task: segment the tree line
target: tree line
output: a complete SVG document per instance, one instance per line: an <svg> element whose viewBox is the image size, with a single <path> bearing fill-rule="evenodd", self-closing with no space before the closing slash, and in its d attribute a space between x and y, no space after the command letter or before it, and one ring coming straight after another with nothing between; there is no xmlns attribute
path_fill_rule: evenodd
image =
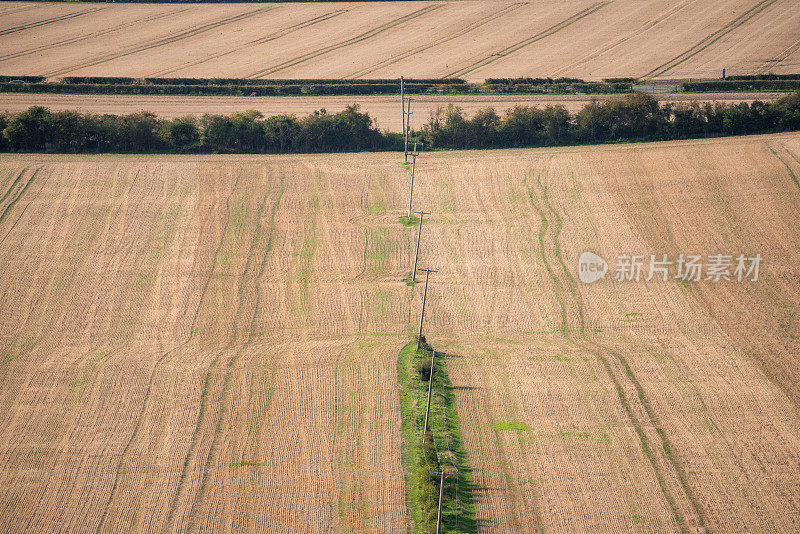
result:
<svg viewBox="0 0 800 534"><path fill-rule="evenodd" d="M339 113L329 114L323 109L301 118L291 115L265 117L257 111L219 115L189 116L164 120L151 113L141 112L128 115L102 115L50 110L36 105L21 113L0 115L0 150L19 152L104 153L292 153L402 150L402 135L396 132L380 131L371 117L352 104ZM411 133L411 138L430 149L498 148L680 139L800 130L800 92L768 103L660 103L650 95L636 92L618 100L593 101L573 115L560 105L543 107L518 106L508 110L502 117L492 108L481 110L470 117L453 105L437 109L422 128Z"/></svg>

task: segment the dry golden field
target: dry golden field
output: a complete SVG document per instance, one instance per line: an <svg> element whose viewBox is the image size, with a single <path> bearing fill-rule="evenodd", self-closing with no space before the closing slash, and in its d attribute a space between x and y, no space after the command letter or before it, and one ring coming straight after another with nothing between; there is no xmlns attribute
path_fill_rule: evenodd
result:
<svg viewBox="0 0 800 534"><path fill-rule="evenodd" d="M402 124L399 95L317 96L262 97L150 95L103 95L0 93L0 112L21 112L35 105L45 106L54 111L67 110L99 114L127 114L144 111L153 113L163 118L170 118L208 113L228 114L256 109L266 117L285 114L294 114L301 117L323 108L329 113L336 113L355 102L376 121L379 128L397 132L402 132ZM479 110L490 107L501 113L515 106L533 106L562 105L574 115L593 100L624 99L624 94L609 95L413 95L411 128L418 129L428 122L431 113L452 103L462 109L469 117ZM786 93L765 92L761 93L669 93L652 95L661 102L717 102L732 104L757 100L768 102L783 97Z"/></svg>
<svg viewBox="0 0 800 534"><path fill-rule="evenodd" d="M459 76L475 81L494 76L568 76L592 79L614 76L659 77L663 78L718 77L724 67L732 74L797 72L800 68L800 13L794 0L593 0L517 2L493 1L247 4L117 4L4 2L0 9L0 74L63 76L67 75L283 78L362 78Z"/></svg>
<svg viewBox="0 0 800 534"><path fill-rule="evenodd" d="M418 323L422 289L407 286L413 231L398 224L407 202L407 172L396 153L299 156L110 156L0 155L0 524L9 532L230 531L406 531L396 356ZM800 521L800 282L800 134L575 148L430 153L418 160L416 206L434 212L424 230L420 264L435 268L428 297L427 338L448 353L482 531L796 531ZM612 275L589 286L576 280L577 257L587 249L610 259L620 254L759 254L765 259L757 282L616 282Z"/></svg>

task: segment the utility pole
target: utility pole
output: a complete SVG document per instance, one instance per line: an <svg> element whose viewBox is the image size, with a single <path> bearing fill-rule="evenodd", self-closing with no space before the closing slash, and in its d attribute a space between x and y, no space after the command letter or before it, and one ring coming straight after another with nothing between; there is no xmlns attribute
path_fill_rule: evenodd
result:
<svg viewBox="0 0 800 534"><path fill-rule="evenodd" d="M439 496L438 509L437 528L436 533L441 534L442 513L443 493L443 485L445 476L458 476L458 473L448 473L443 471L439 472L434 471L430 471L431 474L440 474L440 489Z"/></svg>
<svg viewBox="0 0 800 534"><path fill-rule="evenodd" d="M406 124L406 111L405 107L404 86L404 78L405 77L401 76L400 86L401 98L402 120L402 128L404 139L404 153L405 163L407 163L408 152L407 149Z"/></svg>
<svg viewBox="0 0 800 534"><path fill-rule="evenodd" d="M418 257L420 246L421 234L424 216L432 214L430 213L432 212L421 211L413 213L420 213L420 218L417 243L415 255L414 266L412 273L412 282L416 282L416 274L418 261Z"/></svg>
<svg viewBox="0 0 800 534"><path fill-rule="evenodd" d="M428 430L428 426L430 409L432 394L432 387L433 379L435 368L435 359L436 351L432 349L432 355L431 368L429 378L429 383L426 412L423 433L423 442L426 434ZM440 351L440 356L444 356L446 353Z"/></svg>
<svg viewBox="0 0 800 534"><path fill-rule="evenodd" d="M415 165L416 157L421 153L417 151L417 144L415 141L413 151L411 154L412 156L412 173L411 180L410 195L408 213L408 218L410 222L412 215L413 192L415 172Z"/></svg>
<svg viewBox="0 0 800 534"><path fill-rule="evenodd" d="M423 328L427 291L430 272L431 273L439 272L437 270L427 269L420 269L418 270L426 272L426 277L421 316L419 329L417 349L415 350L419 351L421 346L421 341Z"/></svg>
<svg viewBox="0 0 800 534"><path fill-rule="evenodd" d="M410 129L410 121L412 113L411 108L411 103L413 99L410 96L407 100L406 111L405 116L405 120L404 141L405 161L407 164L408 148L408 140Z"/></svg>

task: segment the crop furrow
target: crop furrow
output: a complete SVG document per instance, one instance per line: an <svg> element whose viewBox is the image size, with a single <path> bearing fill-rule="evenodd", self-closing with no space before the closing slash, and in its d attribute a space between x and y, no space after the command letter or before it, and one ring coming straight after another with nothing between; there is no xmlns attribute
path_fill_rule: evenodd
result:
<svg viewBox="0 0 800 534"><path fill-rule="evenodd" d="M562 218L549 201L546 185L538 178L537 183L539 194L535 193L526 183L532 207L540 216L542 223L540 234L540 255L553 283L553 288L562 311L562 319L561 332L564 338L580 349L588 351L599 360L614 386L623 409L640 442L643 455L647 458L664 497L674 515L676 522L684 532L689 530L686 521L668 487L653 447L630 403L621 382L601 348L596 346L585 334L585 320L583 314L583 304L577 292L577 284L565 264L561 252L560 237L563 226ZM577 339L572 337L567 318L567 307L563 297L568 293L577 310L578 331L579 335ZM553 218L551 240L557 262L566 282L557 274L547 256L545 240ZM641 399L646 399L640 385L637 391ZM539 207L537 198L540 194L543 206ZM636 379L631 370L628 379ZM692 503L696 505L688 492L687 496ZM623 367L630 370L625 361ZM681 476L681 483L685 482Z"/></svg>
<svg viewBox="0 0 800 534"><path fill-rule="evenodd" d="M685 0L685 1L673 7L666 12L661 14L652 20L644 24L625 37L621 38L594 51L577 60L563 66L552 72L553 77L560 76L574 68L585 64L591 61L638 36L639 36L672 17L688 5L696 2L698 0Z"/></svg>
<svg viewBox="0 0 800 534"><path fill-rule="evenodd" d="M294 25L289 26L267 36L254 40L243 46L228 49L222 52L208 55L198 60L174 67L155 72L151 76L163 76L181 70L209 62L234 53L240 52L245 49L269 42L283 37L301 29L326 21L335 17L349 12L349 9L340 9L313 18Z"/></svg>
<svg viewBox="0 0 800 534"><path fill-rule="evenodd" d="M677 462L671 453L674 449L651 406L644 390L626 359L619 353L591 339L586 333L582 299L578 291L577 282L567 267L561 252L561 234L563 223L561 216L555 209L549 199L546 185L539 181L543 202L556 222L553 237L553 243L556 259L563 274L567 281L566 287L578 310L579 331L580 341L572 341L578 346L594 354L602 363L607 373L614 384L621 402L639 438L643 452L650 462L665 498L670 505L678 524L683 531L689 531L689 527L667 485L655 454L637 416L634 413L619 379L603 353L608 353L615 357L625 371L626 376L635 389L640 402L652 427L662 431L657 432L661 442L661 448L668 463L673 469L686 498L693 508L700 526L706 528L705 516L690 487L684 470Z"/></svg>
<svg viewBox="0 0 800 534"><path fill-rule="evenodd" d="M477 61L463 68L452 72L446 75L445 78L456 77L460 77L485 66L495 61L556 33L568 27L578 21L596 12L612 2L613 0L597 3L567 18L532 36L511 45Z"/></svg>
<svg viewBox="0 0 800 534"><path fill-rule="evenodd" d="M273 7L266 7L233 16L173 35L130 48L124 51L111 53L91 60L47 73L46 76L59 76L80 69L97 65L144 51L174 43L189 38L196 36L229 24L236 23L277 8Z"/></svg>
<svg viewBox="0 0 800 534"><path fill-rule="evenodd" d="M439 46L464 35L488 23L504 16L528 4L528 2L516 2L493 12L467 25L451 35L438 39L412 49L401 54L397 55L345 76L344 79L354 79L362 77L381 68L384 68L417 54L434 47Z"/></svg>
<svg viewBox="0 0 800 534"><path fill-rule="evenodd" d="M28 49L0 56L0 61L4 61L59 47L77 43L95 38L140 24L154 21L163 18L175 15L189 10L189 8L173 9L168 12L153 15L118 25L81 36L43 45Z"/></svg>
<svg viewBox="0 0 800 534"><path fill-rule="evenodd" d="M41 168L42 167L38 167L17 194L6 206L0 214L0 224L4 220L7 215L29 188L33 182ZM9 194L13 188L18 182L24 171L15 181L5 195L0 203L1 204L6 201Z"/></svg>
<svg viewBox="0 0 800 534"><path fill-rule="evenodd" d="M342 41L333 45L327 46L288 60L277 65L260 70L244 77L247 78L256 78L274 73L288 68L336 50L359 43L391 29L442 7L441 5L428 6L393 20L354 37Z"/></svg>
<svg viewBox="0 0 800 534"><path fill-rule="evenodd" d="M794 183L800 188L800 182L797 176L794 171L791 167L772 146L767 146L772 153L781 163L786 169ZM791 157L800 164L800 160L784 146L783 148L787 153Z"/></svg>
<svg viewBox="0 0 800 534"><path fill-rule="evenodd" d="M212 464L216 459L220 441L228 419L228 410L223 409L229 400L231 378L236 364L245 350L255 340L252 329L258 314L258 306L259 300L257 296L255 306L250 316L248 338L226 365L222 392L219 403L219 415L214 431L211 448L204 464L201 486L190 515L189 532L193 531L197 528L200 512L208 491L209 477L212 471ZM225 350L232 350L239 339L238 332L239 319L245 304L245 295L254 257L259 251L261 231L261 217L269 194L265 194L257 209L256 216L256 227L252 236L244 269L239 279L237 310L234 315L235 319L234 333ZM262 277L265 269L266 261L272 248L272 236L274 229L274 215L283 192L283 184L281 184L278 199L274 206L270 223L269 237L263 252L252 290L258 296L259 292L258 282Z"/></svg>
<svg viewBox="0 0 800 534"><path fill-rule="evenodd" d="M211 383L214 371L217 367L221 356L221 352L210 365L206 373L197 421L182 468L179 482L172 500L166 524L166 530L172 529L174 523L178 502L183 493L189 468L195 456L203 424L206 416ZM239 172L233 188L226 201L226 221L221 233L221 237L213 257L212 266L200 296L201 305L206 294L216 268L218 258L226 237L231 218L231 200L237 189L241 176ZM195 312L190 335L194 335L201 306L199 305Z"/></svg>
<svg viewBox="0 0 800 534"><path fill-rule="evenodd" d="M762 0L754 6L703 39L684 52L647 73L643 77L647 78L661 76L708 48L730 32L738 28L747 22L756 15L774 3L777 0Z"/></svg>
<svg viewBox="0 0 800 534"><path fill-rule="evenodd" d="M165 361L173 354L185 346L193 339L197 320L205 298L206 292L215 271L218 255L223 243L230 217L230 200L237 188L239 181L239 177L227 199L228 216L218 245L213 256L211 268L199 298L187 339L163 354L156 362L150 375L148 385L137 420L136 426L121 455L111 492L96 530L97 534L101 532L107 519L110 506L116 496L125 460L141 430L145 415L150 405L156 374ZM170 509L171 518L174 510ZM182 478L186 475L183 471ZM175 494L180 490L180 485Z"/></svg>
<svg viewBox="0 0 800 534"><path fill-rule="evenodd" d="M105 7L98 7L76 13L72 13L51 18L27 24L0 30L0 36L18 32L70 19L93 13L107 8Z"/></svg>

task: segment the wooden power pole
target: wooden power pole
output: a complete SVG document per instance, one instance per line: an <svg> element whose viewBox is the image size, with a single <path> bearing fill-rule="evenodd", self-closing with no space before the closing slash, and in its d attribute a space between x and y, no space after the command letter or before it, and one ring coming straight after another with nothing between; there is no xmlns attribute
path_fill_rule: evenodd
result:
<svg viewBox="0 0 800 534"><path fill-rule="evenodd" d="M408 213L408 218L410 222L412 215L413 194L415 173L415 166L416 158L420 153L417 149L417 144L415 141L413 151L411 154L412 156L412 171L411 178L410 193Z"/></svg>
<svg viewBox="0 0 800 534"><path fill-rule="evenodd" d="M424 216L432 213L430 212L421 211L413 213L420 213L420 219L418 233L413 271L412 272L412 282L416 282L416 275L420 245L423 222Z"/></svg>
<svg viewBox="0 0 800 534"><path fill-rule="evenodd" d="M438 270L426 269L420 269L418 270L426 272L426 277L422 308L418 337L417 351L419 351L421 346L421 342L422 336L426 301L429 277L430 273L438 272Z"/></svg>
<svg viewBox="0 0 800 534"><path fill-rule="evenodd" d="M443 471L439 472L435 471L430 471L431 474L440 474L440 486L438 508L437 524L437 528L436 533L441 534L442 515L443 493L443 485L445 476L458 476L458 473L448 473Z"/></svg>
<svg viewBox="0 0 800 534"><path fill-rule="evenodd" d="M431 368L429 376L429 384L427 402L426 412L424 424L423 435L423 441L428 430L430 409L432 394L432 387L433 379L435 368L435 361L436 351L432 349L431 362ZM444 356L446 353L440 351L440 356Z"/></svg>
<svg viewBox="0 0 800 534"><path fill-rule="evenodd" d="M405 124L404 139L404 148L406 156L405 162L407 163L407 157L409 153L408 148L408 142L410 131L410 124L411 116L413 113L411 110L411 104L413 100L410 96L406 100Z"/></svg>
<svg viewBox="0 0 800 534"><path fill-rule="evenodd" d="M406 124L406 110L405 106L404 85L404 78L405 77L401 76L400 83L401 100L402 120L402 130L404 141L404 160L407 164L408 152L407 147Z"/></svg>

